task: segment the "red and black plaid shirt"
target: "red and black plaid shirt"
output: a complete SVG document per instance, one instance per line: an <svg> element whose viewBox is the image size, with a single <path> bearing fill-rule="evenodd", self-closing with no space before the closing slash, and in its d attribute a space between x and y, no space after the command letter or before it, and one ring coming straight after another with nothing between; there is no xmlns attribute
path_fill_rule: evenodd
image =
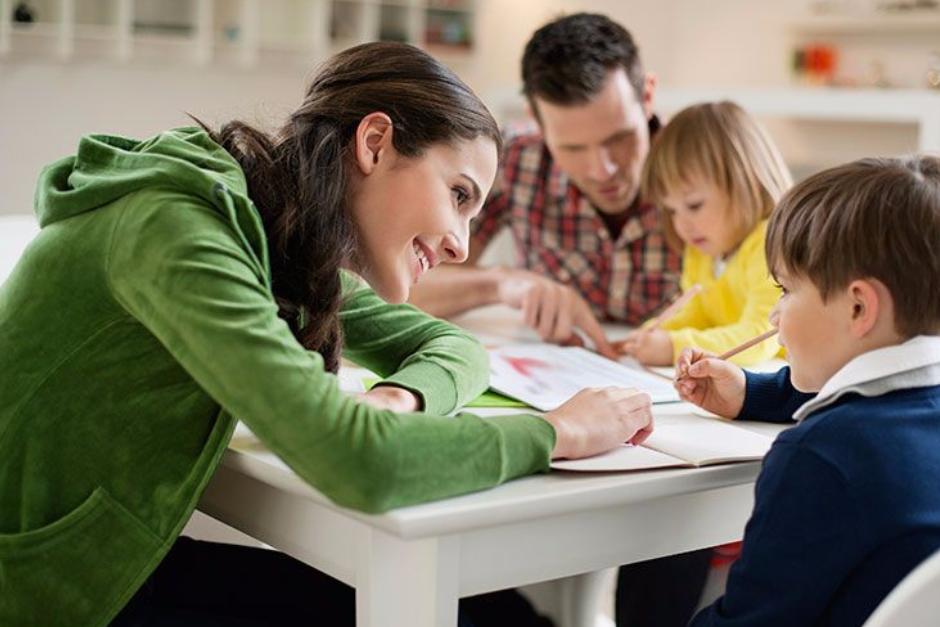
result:
<svg viewBox="0 0 940 627"><path fill-rule="evenodd" d="M491 194L480 214L471 224L472 235L484 244L505 226L510 228L516 248L517 265L572 286L586 299L599 319L637 325L652 315L677 292L681 258L667 247L657 209L650 204L640 203L633 207L616 241L612 240L609 230L588 199L555 165L540 135L535 131L507 139L502 165Z"/></svg>

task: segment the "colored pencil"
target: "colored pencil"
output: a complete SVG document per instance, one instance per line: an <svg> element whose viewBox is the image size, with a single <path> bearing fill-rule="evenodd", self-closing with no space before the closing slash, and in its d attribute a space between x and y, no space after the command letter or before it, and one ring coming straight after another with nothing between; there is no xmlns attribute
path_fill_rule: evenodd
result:
<svg viewBox="0 0 940 627"><path fill-rule="evenodd" d="M749 340L738 346L720 355L718 358L722 360L726 360L772 337L778 333L778 329L774 328L766 332Z"/></svg>

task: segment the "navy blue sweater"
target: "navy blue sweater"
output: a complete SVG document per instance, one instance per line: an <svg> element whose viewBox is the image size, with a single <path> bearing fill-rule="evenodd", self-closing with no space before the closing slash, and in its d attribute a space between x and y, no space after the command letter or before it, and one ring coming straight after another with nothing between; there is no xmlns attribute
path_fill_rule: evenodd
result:
<svg viewBox="0 0 940 627"><path fill-rule="evenodd" d="M802 423L779 434L766 458L756 485L756 504L745 531L742 554L731 569L725 596L699 613L690 624L694 626L860 626L895 585L920 562L940 547L940 386L899 390L871 398L852 393L808 416ZM773 375L747 374L746 400L740 418L784 422L791 420L793 411L812 396L798 393L790 384L788 367Z"/></svg>

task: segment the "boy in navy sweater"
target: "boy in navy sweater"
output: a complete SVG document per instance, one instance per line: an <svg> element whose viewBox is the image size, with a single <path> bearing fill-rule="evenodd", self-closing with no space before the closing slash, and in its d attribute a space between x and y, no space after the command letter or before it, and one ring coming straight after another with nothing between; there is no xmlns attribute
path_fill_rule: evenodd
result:
<svg viewBox="0 0 940 627"><path fill-rule="evenodd" d="M693 618L692 626L860 626L899 581L940 546L940 256L940 159L925 156L900 159L867 159L824 171L796 186L776 207L767 233L767 263L784 293L772 315L791 366L773 375L758 375L690 349L679 358L677 387L682 397L724 417L798 423L779 435L765 459L756 487L755 509L746 527L741 557L731 568L725 596Z"/></svg>

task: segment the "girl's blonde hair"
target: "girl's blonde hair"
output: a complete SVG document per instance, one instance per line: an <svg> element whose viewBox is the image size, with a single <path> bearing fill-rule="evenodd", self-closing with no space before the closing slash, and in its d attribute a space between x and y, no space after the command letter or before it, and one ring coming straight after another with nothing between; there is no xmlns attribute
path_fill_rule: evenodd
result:
<svg viewBox="0 0 940 627"><path fill-rule="evenodd" d="M769 217L775 205L792 184L791 175L779 152L765 130L737 104L725 101L693 105L676 114L655 138L644 166L641 183L643 198L661 208L668 191L699 177L711 182L727 196L742 239L756 227L760 221ZM670 219L665 219L666 240L675 250L681 250L682 244Z"/></svg>

